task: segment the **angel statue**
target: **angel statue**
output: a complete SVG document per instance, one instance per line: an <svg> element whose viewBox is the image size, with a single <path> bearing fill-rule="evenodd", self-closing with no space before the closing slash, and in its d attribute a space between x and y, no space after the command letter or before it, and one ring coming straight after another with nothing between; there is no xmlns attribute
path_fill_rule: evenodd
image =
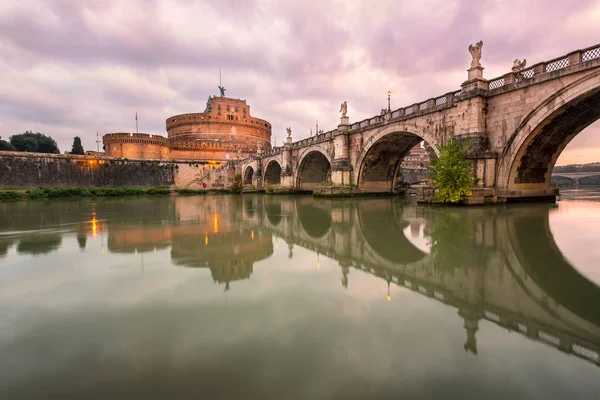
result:
<svg viewBox="0 0 600 400"><path fill-rule="evenodd" d="M225 89L226 91L225 87L219 85L218 88L219 88L221 97L223 97L225 94Z"/></svg>
<svg viewBox="0 0 600 400"><path fill-rule="evenodd" d="M291 131L292 133L291 127L287 127L286 130L288 139L289 138L291 138Z"/></svg>
<svg viewBox="0 0 600 400"><path fill-rule="evenodd" d="M342 112L342 117L346 117L347 111L347 101L344 101L341 105L340 112Z"/></svg>
<svg viewBox="0 0 600 400"><path fill-rule="evenodd" d="M518 72L524 69L526 65L526 59L523 59L522 61L518 59L515 59L513 63L512 72Z"/></svg>
<svg viewBox="0 0 600 400"><path fill-rule="evenodd" d="M471 53L472 57L471 67L476 67L481 66L480 61L480 60L482 53L483 41L479 40L481 41L478 42L474 45L471 44L469 47L469 52Z"/></svg>

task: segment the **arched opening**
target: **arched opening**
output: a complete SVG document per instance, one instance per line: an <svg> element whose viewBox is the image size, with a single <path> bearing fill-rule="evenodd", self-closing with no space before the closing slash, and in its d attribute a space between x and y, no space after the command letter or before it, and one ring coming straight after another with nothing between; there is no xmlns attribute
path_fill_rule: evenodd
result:
<svg viewBox="0 0 600 400"><path fill-rule="evenodd" d="M265 171L265 185L279 185L281 182L281 167L279 163L275 160L271 160L268 164Z"/></svg>
<svg viewBox="0 0 600 400"><path fill-rule="evenodd" d="M252 181L254 173L254 171L253 167L249 166L250 167L247 167L244 173L244 178L243 183L247 185L252 185Z"/></svg>
<svg viewBox="0 0 600 400"><path fill-rule="evenodd" d="M544 101L525 118L510 138L501 156L498 171L497 182L499 187L511 190L521 190L527 197L527 193L546 193L550 188L551 177L553 168L562 152L575 136L600 118L600 71L580 79L558 91Z"/></svg>
<svg viewBox="0 0 600 400"><path fill-rule="evenodd" d="M400 173L402 163L405 157L409 152L424 140L417 135L409 132L392 132L380 138L372 145L367 150L360 164L358 180L358 187L368 192L388 192L393 190L395 186L402 178ZM435 153L427 142L423 146L429 160L433 157L435 157Z"/></svg>
<svg viewBox="0 0 600 400"><path fill-rule="evenodd" d="M325 155L318 151L312 151L304 157L300 164L297 180L297 187L301 189L311 190L318 186L326 184L327 182L331 180L331 166Z"/></svg>

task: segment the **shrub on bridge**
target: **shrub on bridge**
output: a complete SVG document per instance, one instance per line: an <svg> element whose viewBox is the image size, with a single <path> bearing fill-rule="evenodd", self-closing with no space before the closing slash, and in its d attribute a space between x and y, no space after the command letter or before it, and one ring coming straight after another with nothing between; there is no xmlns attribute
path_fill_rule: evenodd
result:
<svg viewBox="0 0 600 400"><path fill-rule="evenodd" d="M473 173L471 162L467 157L470 149L470 144L468 139L462 142L452 138L444 145L436 145L440 155L438 159L433 159L431 165L429 175L433 182L432 187L435 191L434 201L446 203L458 203L466 197L471 195L475 180Z"/></svg>

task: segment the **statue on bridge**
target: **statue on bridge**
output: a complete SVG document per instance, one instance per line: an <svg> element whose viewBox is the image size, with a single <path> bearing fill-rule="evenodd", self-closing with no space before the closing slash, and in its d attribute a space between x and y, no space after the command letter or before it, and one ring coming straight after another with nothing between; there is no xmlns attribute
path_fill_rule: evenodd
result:
<svg viewBox="0 0 600 400"><path fill-rule="evenodd" d="M471 44L469 47L469 52L471 53L472 57L471 67L477 67L481 66L480 61L482 53L483 41L479 40L475 45Z"/></svg>
<svg viewBox="0 0 600 400"><path fill-rule="evenodd" d="M346 117L347 111L347 101L345 101L341 103L340 113L341 111L342 113L342 117Z"/></svg>
<svg viewBox="0 0 600 400"><path fill-rule="evenodd" d="M287 127L286 130L288 139L289 138L291 138L291 134L292 132L291 127Z"/></svg>
<svg viewBox="0 0 600 400"><path fill-rule="evenodd" d="M522 61L518 59L515 59L513 63L512 72L518 72L524 69L526 65L526 59L523 59Z"/></svg>

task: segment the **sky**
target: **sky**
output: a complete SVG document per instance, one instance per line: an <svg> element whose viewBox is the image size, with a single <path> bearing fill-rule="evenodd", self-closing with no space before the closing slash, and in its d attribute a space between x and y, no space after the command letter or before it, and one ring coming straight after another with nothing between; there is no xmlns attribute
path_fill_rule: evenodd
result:
<svg viewBox="0 0 600 400"><path fill-rule="evenodd" d="M347 101L350 122L370 117L387 107L387 91L391 91L391 107L396 109L459 89L471 61L468 45L483 39L484 77L491 79L510 71L514 58L526 58L529 65L599 43L600 0L579 0L572 2L550 2L543 0L501 1L405 0L301 0L1 0L0 5L0 136L4 139L29 129L54 136L62 152L70 150L74 136L80 136L85 150L96 150L96 133L135 132L135 115L137 111L140 132L166 135L165 120L172 115L204 111L208 95L218 95L219 67L227 96L247 100L253 116L268 120L273 126L273 138L281 145L289 125L294 141L309 136L317 121L325 132L338 126L340 102ZM556 165L600 161L600 122L594 123L574 139L561 156Z"/></svg>

